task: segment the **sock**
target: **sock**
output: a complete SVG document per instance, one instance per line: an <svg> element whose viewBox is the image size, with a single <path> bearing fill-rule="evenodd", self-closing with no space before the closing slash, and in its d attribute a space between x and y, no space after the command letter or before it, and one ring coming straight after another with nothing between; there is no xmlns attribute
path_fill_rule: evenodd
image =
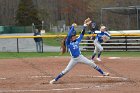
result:
<svg viewBox="0 0 140 93"><path fill-rule="evenodd" d="M98 58L100 58L102 52L100 51L98 54Z"/></svg>
<svg viewBox="0 0 140 93"><path fill-rule="evenodd" d="M93 58L97 55L96 54L95 52L92 56L92 59L95 59Z"/></svg>
<svg viewBox="0 0 140 93"><path fill-rule="evenodd" d="M61 73L55 78L55 82L56 81L61 78L61 77L65 74Z"/></svg>
<svg viewBox="0 0 140 93"><path fill-rule="evenodd" d="M94 68L103 75L105 73L101 70L103 69L101 69L97 66Z"/></svg>

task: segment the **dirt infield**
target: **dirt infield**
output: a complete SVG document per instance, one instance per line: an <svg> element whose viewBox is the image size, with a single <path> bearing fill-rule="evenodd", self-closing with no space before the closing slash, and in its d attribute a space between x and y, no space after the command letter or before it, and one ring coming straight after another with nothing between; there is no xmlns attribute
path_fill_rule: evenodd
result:
<svg viewBox="0 0 140 93"><path fill-rule="evenodd" d="M30 58L10 59L0 59L0 93L140 93L140 58L125 57L115 58L110 58L106 57L102 58L103 62L94 62L104 70L110 73L110 77L102 77L97 71L90 67L86 65L82 64L78 64L66 75L59 80L57 84L53 84L53 85L49 84L49 81L55 77L57 75L65 68L67 64L70 59L70 57L51 57L47 58Z"/></svg>

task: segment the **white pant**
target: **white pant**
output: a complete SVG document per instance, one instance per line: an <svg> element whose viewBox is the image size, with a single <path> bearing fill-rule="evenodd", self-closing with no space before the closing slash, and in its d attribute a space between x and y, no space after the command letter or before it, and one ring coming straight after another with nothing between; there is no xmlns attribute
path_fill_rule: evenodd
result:
<svg viewBox="0 0 140 93"><path fill-rule="evenodd" d="M102 51L103 51L103 46L102 48L100 41L99 43L97 39L95 39L94 42L95 50L94 48L94 53L96 53Z"/></svg>
<svg viewBox="0 0 140 93"><path fill-rule="evenodd" d="M64 74L65 74L71 70L77 63L83 63L88 65L94 68L96 67L96 64L92 61L88 59L82 55L78 56L80 57L75 58L71 58L71 59L67 66L62 72Z"/></svg>

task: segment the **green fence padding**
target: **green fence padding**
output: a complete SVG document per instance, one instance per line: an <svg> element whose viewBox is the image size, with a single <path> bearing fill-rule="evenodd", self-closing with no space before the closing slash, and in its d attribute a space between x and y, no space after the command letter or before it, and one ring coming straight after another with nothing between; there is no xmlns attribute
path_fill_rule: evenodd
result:
<svg viewBox="0 0 140 93"><path fill-rule="evenodd" d="M0 32L1 34L4 30L4 27L2 26L0 26Z"/></svg>
<svg viewBox="0 0 140 93"><path fill-rule="evenodd" d="M32 33L32 26L0 26L0 33L4 34L7 33Z"/></svg>

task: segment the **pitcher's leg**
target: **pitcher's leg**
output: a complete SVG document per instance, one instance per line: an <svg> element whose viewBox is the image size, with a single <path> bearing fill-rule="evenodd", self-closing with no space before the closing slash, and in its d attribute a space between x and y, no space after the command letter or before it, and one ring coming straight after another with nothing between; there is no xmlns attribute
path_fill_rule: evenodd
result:
<svg viewBox="0 0 140 93"><path fill-rule="evenodd" d="M57 81L63 76L67 73L75 66L77 62L72 58L67 66L56 78L51 81L53 82L50 81L51 84L55 82L56 81Z"/></svg>
<svg viewBox="0 0 140 93"><path fill-rule="evenodd" d="M79 56L81 57L80 60L77 60L80 62L88 65L94 68L95 69L101 74L105 76L106 72L105 72L100 68L92 61L83 56Z"/></svg>

